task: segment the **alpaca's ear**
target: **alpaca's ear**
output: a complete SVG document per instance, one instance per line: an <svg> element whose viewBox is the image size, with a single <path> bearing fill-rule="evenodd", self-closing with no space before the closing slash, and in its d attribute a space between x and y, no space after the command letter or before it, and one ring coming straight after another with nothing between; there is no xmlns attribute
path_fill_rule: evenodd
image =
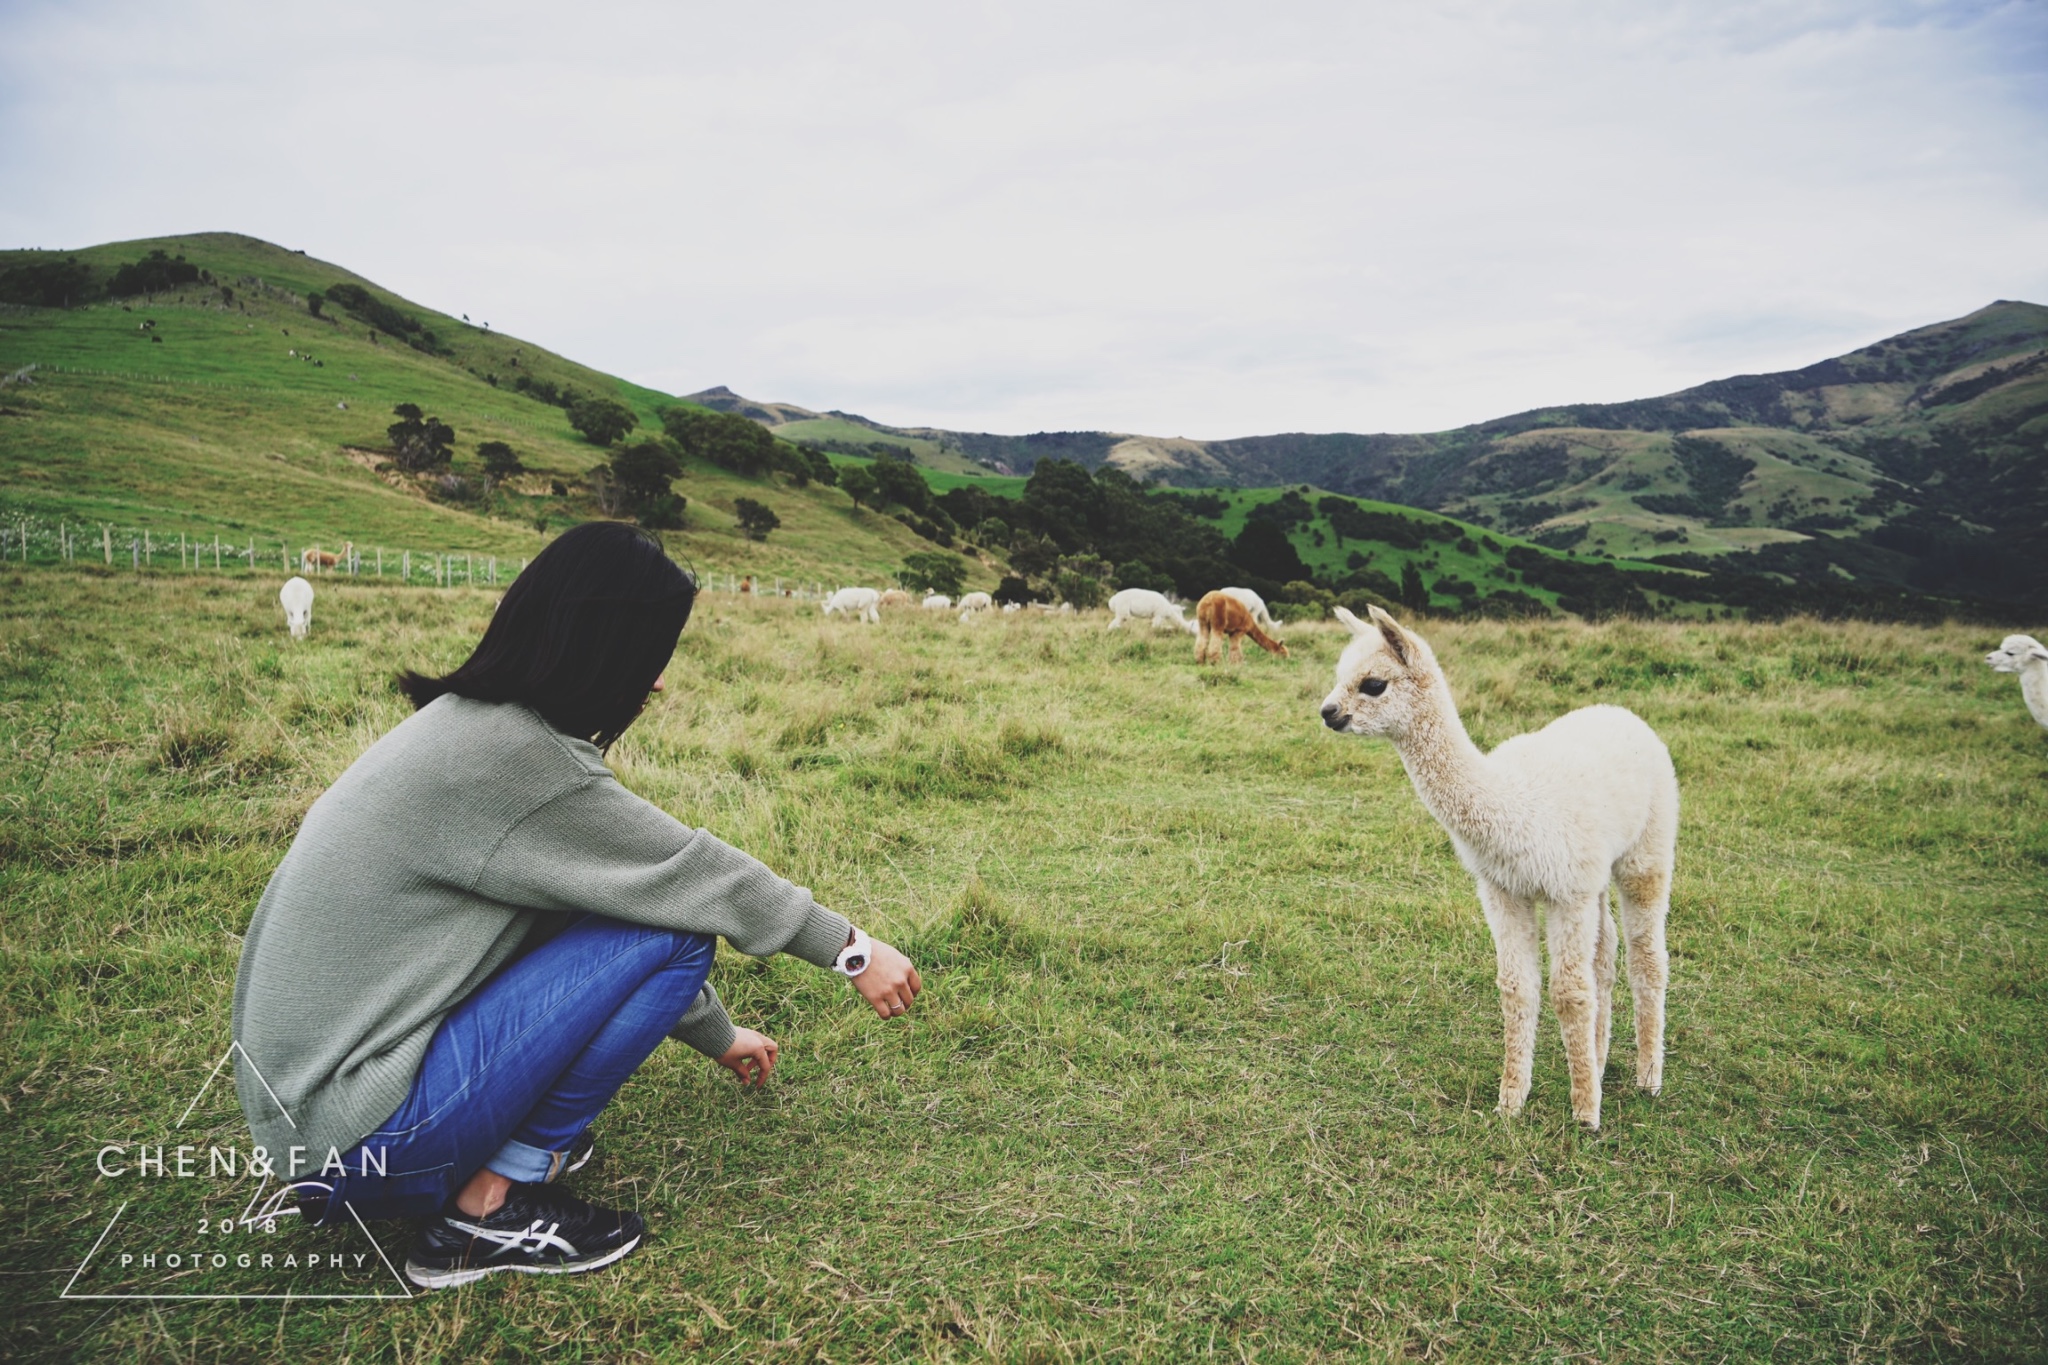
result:
<svg viewBox="0 0 2048 1365"><path fill-rule="evenodd" d="M1387 612L1375 605L1369 605L1369 612L1383 639L1402 665L1407 666L1410 662L1406 632Z"/></svg>
<svg viewBox="0 0 2048 1365"><path fill-rule="evenodd" d="M1372 628L1360 620L1351 612L1343 606L1334 606L1333 616L1355 636L1369 634Z"/></svg>
<svg viewBox="0 0 2048 1365"><path fill-rule="evenodd" d="M2029 651L2029 657L2036 659L2048 660L2048 648L2036 642Z"/></svg>

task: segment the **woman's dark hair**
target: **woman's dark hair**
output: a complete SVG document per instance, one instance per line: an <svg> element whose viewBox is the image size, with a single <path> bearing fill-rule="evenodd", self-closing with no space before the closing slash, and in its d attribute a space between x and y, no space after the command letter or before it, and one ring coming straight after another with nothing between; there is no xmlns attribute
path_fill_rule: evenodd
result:
<svg viewBox="0 0 2048 1365"><path fill-rule="evenodd" d="M419 708L447 693L487 702L518 702L530 707L557 729L608 749L636 718L671 656L693 606L697 586L690 575L670 559L656 538L624 523L599 521L575 526L546 547L509 587L476 648L462 666L439 678L408 670L399 676L396 686Z"/></svg>

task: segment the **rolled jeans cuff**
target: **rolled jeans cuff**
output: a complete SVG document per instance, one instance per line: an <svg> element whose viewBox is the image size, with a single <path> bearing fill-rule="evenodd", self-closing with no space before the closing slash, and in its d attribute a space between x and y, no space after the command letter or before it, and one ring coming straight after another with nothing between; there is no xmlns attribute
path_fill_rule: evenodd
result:
<svg viewBox="0 0 2048 1365"><path fill-rule="evenodd" d="M566 1158L566 1153L552 1152L512 1139L506 1141L485 1164L486 1168L514 1182L527 1183L544 1183L553 1179Z"/></svg>

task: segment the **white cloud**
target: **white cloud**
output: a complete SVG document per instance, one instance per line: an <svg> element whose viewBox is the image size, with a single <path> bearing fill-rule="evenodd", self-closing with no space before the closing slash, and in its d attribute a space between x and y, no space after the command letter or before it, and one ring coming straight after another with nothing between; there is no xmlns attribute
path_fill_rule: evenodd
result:
<svg viewBox="0 0 2048 1365"><path fill-rule="evenodd" d="M1088 5L478 6L12 5L0 25L0 241L47 247L214 227L249 231L348 265L401 292L673 392L709 385L900 421L1000 430L1101 427L1169 435L1436 428L1550 402L1643 396L1727 373L1796 365L2005 296L2048 300L2047 24L2042 3L1643 4L1577 0L1545 5Z"/></svg>

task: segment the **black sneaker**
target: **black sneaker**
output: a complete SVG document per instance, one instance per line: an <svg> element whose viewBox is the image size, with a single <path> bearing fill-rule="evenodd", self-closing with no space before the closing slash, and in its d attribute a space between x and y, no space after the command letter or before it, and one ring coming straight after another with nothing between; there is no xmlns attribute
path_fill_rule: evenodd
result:
<svg viewBox="0 0 2048 1365"><path fill-rule="evenodd" d="M573 1173L580 1170L589 1163L594 1151L594 1137L591 1130L586 1129L574 1140L566 1155L566 1160L561 1174Z"/></svg>
<svg viewBox="0 0 2048 1365"><path fill-rule="evenodd" d="M451 1204L422 1228L406 1261L406 1275L415 1285L435 1289L468 1284L496 1271L553 1274L580 1273L611 1264L634 1250L645 1233L644 1221L636 1214L586 1203L548 1184L514 1183L500 1209L476 1219Z"/></svg>

